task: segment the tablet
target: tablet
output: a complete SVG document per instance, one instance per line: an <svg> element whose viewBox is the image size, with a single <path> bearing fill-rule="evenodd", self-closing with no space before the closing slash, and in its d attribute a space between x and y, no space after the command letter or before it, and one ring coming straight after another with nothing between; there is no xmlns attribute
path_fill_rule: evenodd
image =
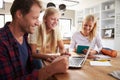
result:
<svg viewBox="0 0 120 80"><path fill-rule="evenodd" d="M84 52L83 51L84 49L88 49L89 47L90 46L78 45L76 51L76 53L80 54Z"/></svg>

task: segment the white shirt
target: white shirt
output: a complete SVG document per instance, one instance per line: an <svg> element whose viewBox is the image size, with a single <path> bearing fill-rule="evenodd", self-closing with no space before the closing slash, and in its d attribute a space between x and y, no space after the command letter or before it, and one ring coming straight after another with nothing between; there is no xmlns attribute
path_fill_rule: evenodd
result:
<svg viewBox="0 0 120 80"><path fill-rule="evenodd" d="M99 36L100 35L96 35L96 38L95 36L94 40L90 42L88 39L88 37L83 36L80 32L79 30L79 32L75 32L72 37L70 46L70 50L74 50L72 49L77 48L78 45L83 45L87 46L91 46L91 47L93 49L99 52L102 48L103 47L102 44L101 40ZM91 42L93 43L92 47L91 44Z"/></svg>

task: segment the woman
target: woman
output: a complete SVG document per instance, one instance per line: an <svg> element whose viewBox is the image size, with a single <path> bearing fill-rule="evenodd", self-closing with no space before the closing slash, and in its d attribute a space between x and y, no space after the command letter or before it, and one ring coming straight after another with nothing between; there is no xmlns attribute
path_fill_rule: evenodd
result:
<svg viewBox="0 0 120 80"><path fill-rule="evenodd" d="M99 35L96 34L96 32L97 24L94 16L93 15L90 15L86 16L82 23L82 26L80 31L78 32L76 32L73 34L70 46L70 50L72 50L76 51L77 46L80 45L90 46L91 43L94 43L96 45L93 45L91 51L90 50L90 55L96 54L100 52L102 48L102 44L100 38L99 39ZM97 44L98 49L95 49L95 47ZM82 51L85 53L88 51L86 50Z"/></svg>
<svg viewBox="0 0 120 80"><path fill-rule="evenodd" d="M59 15L59 11L53 7L50 7L46 9L43 17L43 23L34 30L36 30L34 34L30 35L29 38L30 39L29 42L31 46L34 59L35 58L40 58L50 62L56 58L56 56L53 56L47 55L45 54L52 53L56 53L59 48L59 51L62 55L62 53L66 53L64 49L64 46L61 35L58 29L58 28L57 24L58 26ZM36 54L36 52L37 50L38 51L37 53L39 54Z"/></svg>

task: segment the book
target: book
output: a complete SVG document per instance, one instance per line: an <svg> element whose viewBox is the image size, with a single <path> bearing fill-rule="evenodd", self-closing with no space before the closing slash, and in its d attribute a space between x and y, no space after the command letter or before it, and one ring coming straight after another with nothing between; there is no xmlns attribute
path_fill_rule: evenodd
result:
<svg viewBox="0 0 120 80"><path fill-rule="evenodd" d="M110 62L108 61L90 61L90 65L93 66L112 66Z"/></svg>

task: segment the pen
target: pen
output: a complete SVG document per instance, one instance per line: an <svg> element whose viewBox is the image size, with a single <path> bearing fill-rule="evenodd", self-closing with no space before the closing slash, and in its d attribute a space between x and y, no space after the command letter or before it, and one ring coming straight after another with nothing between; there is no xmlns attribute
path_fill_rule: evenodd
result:
<svg viewBox="0 0 120 80"><path fill-rule="evenodd" d="M102 59L100 60L95 60L98 61L102 62L109 61L111 60Z"/></svg>
<svg viewBox="0 0 120 80"><path fill-rule="evenodd" d="M95 58L92 60L97 61L103 61L101 62L107 61L111 61L109 59L105 59Z"/></svg>

